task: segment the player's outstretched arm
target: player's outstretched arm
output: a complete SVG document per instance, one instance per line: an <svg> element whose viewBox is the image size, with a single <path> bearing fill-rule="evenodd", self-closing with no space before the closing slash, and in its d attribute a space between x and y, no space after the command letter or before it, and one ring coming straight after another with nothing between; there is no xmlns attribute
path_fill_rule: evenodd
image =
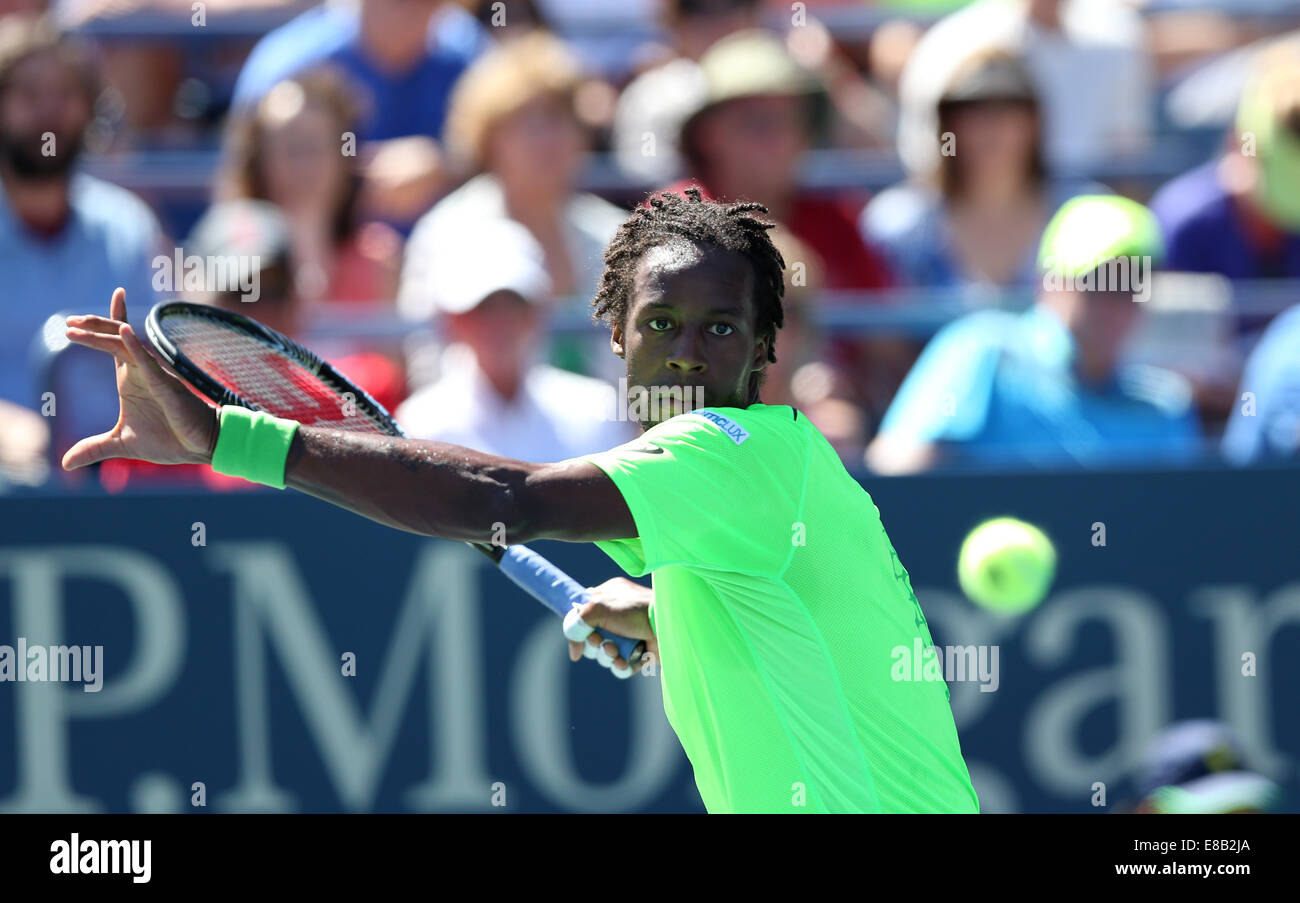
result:
<svg viewBox="0 0 1300 903"><path fill-rule="evenodd" d="M537 464L504 458L449 444L299 427L285 467L285 484L392 527L421 534L468 541L500 541L502 528L507 544L542 538L581 541L635 537L635 523L615 484L594 465L576 460L551 464ZM74 470L109 458L132 458L164 464L211 463L218 433L217 408L200 399L154 359L126 322L125 292L118 288L110 303L110 317L70 316L67 334L71 340L114 356L120 405L118 422L109 432L81 440L64 455L63 467Z"/></svg>
<svg viewBox="0 0 1300 903"><path fill-rule="evenodd" d="M635 537L635 523L616 485L593 464L577 460L546 464L519 461L445 443L358 434L335 430L300 427L291 445L285 472L285 484L398 529L457 540L488 542L503 529L505 542L513 544L543 538L580 542Z"/></svg>

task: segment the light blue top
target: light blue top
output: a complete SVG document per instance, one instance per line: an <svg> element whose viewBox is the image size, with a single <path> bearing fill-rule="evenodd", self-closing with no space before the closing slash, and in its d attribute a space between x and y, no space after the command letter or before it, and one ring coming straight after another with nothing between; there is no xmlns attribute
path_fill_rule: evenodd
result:
<svg viewBox="0 0 1300 903"><path fill-rule="evenodd" d="M38 336L48 318L59 312L108 314L112 291L120 285L126 289L129 320L138 329L158 297L152 286L152 259L159 254L168 254L157 219L146 204L129 191L79 172L70 184L71 217L59 234L49 239L41 238L18 219L0 190L0 283L5 305L5 328L0 331L0 397L39 411L44 391L56 391L55 426L59 434L87 430L82 413L96 433L112 427L117 409L111 359L98 352L75 347L60 365L60 385L51 384L41 372ZM63 325L58 323L56 338L63 339Z"/></svg>
<svg viewBox="0 0 1300 903"><path fill-rule="evenodd" d="M1233 462L1242 464L1267 458L1295 457L1300 451L1300 306L1295 306L1278 316L1267 329L1248 359L1223 441L1223 452Z"/></svg>
<svg viewBox="0 0 1300 903"><path fill-rule="evenodd" d="M1075 343L1065 325L1049 310L1038 305L1021 314L999 311L977 312L950 323L932 339L906 378L882 422L881 433L919 444L941 442L950 462L984 465L1052 467L1192 459L1200 450L1200 427L1191 404L1191 387L1178 375L1151 367L1124 367L1103 387L1083 384L1074 372Z"/></svg>

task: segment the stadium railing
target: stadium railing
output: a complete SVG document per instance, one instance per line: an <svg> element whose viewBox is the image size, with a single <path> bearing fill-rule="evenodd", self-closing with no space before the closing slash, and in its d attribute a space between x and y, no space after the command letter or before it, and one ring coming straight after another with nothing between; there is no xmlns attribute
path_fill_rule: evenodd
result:
<svg viewBox="0 0 1300 903"><path fill-rule="evenodd" d="M211 190L213 173L217 171L221 153L215 148L178 150L136 150L128 154L88 156L84 164L90 174L143 193L172 192L206 196ZM807 152L801 166L799 184L808 191L827 192L879 191L903 180L907 174L893 150L860 150L824 149ZM1204 162L1204 154L1182 134L1171 134L1158 138L1148 151L1128 157L1115 157L1093 167L1065 170L1053 174L1057 179L1088 180L1104 183L1136 183L1151 190L1163 182ZM589 154L577 188L620 200L640 197L662 186L631 177L618 168L611 154Z"/></svg>
<svg viewBox="0 0 1300 903"><path fill-rule="evenodd" d="M882 291L821 291L805 308L813 327L840 334L896 333L922 337L930 335L947 323L970 312L992 308L1023 310L1033 303L1033 290L1000 290L961 288L911 288ZM1162 317L1211 317L1246 320L1268 319L1300 301L1300 280L1261 280L1233 282L1214 275L1181 273L1161 273L1161 281L1153 292L1150 309ZM308 339L370 338L379 339L398 337L430 329L429 324L411 321L393 313L379 313L369 307L351 312L338 306L321 311L306 328ZM586 299L572 298L561 301L547 328L555 334L573 334L599 328L586 313Z"/></svg>

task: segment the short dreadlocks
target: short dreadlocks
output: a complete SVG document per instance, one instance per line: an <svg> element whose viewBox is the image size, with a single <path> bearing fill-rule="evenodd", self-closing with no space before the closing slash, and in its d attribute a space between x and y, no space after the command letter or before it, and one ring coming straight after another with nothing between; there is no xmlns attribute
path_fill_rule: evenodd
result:
<svg viewBox="0 0 1300 903"><path fill-rule="evenodd" d="M682 196L668 191L652 197L620 226L604 255L605 267L598 292L592 301L593 319L612 327L625 325L637 267L647 251L682 238L746 256L755 275L753 302L757 313L756 336L767 339L768 363L776 363L775 348L776 330L783 325L784 259L767 233L775 226L751 214L767 214L769 209L758 203L723 204L704 200L699 188L689 187ZM755 402L765 373L757 373L750 383L750 403Z"/></svg>

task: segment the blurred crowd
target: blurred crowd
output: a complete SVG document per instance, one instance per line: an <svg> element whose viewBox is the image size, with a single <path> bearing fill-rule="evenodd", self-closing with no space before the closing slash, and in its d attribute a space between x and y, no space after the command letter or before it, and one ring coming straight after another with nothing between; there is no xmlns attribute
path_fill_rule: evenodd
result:
<svg viewBox="0 0 1300 903"><path fill-rule="evenodd" d="M124 285L133 324L165 297L228 306L311 346L395 413L409 433L529 460L559 460L623 443L636 431L613 412L622 365L588 315L607 242L647 192L698 187L708 199L765 204L787 269L786 318L762 397L804 410L855 472L908 473L935 468L1160 466L1223 458L1240 465L1300 455L1300 307L1300 206L1300 0L976 0L776 3L769 0L340 0L336 2L129 0L0 0L0 275L8 328L0 332L0 485L96 480L109 489L191 480L234 486L197 470L108 462L92 473L62 474L56 462L75 439L111 428L116 402L107 362L63 338L63 315L106 311L112 288ZM204 166L202 204L186 206L159 160ZM213 279L212 259L236 259L238 280ZM872 186L864 174L885 171L896 183Z"/></svg>

